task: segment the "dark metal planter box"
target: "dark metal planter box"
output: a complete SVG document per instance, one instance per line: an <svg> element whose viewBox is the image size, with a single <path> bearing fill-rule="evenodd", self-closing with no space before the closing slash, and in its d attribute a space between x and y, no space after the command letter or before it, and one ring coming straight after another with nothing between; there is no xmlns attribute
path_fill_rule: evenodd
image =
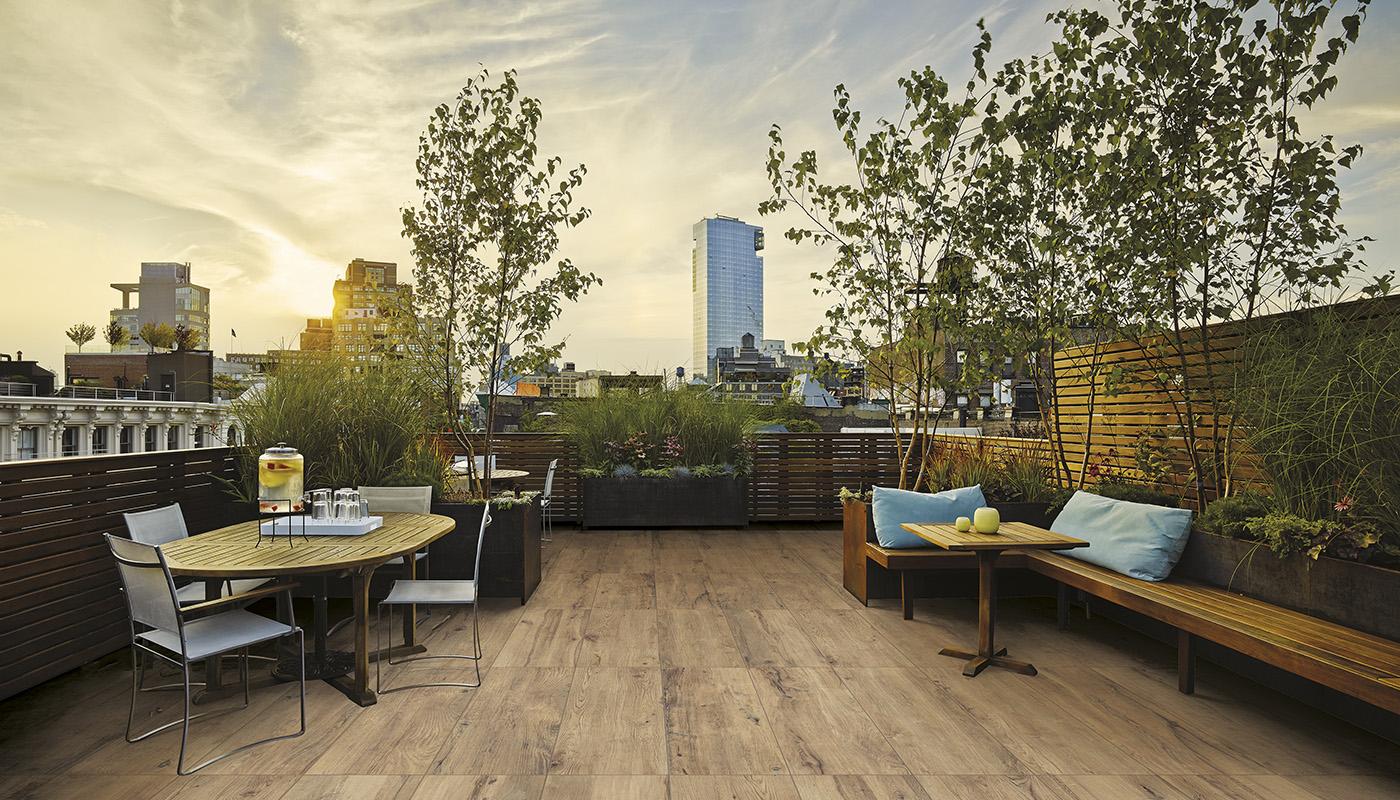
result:
<svg viewBox="0 0 1400 800"><path fill-rule="evenodd" d="M673 527L742 527L748 524L747 480L740 478L717 477L663 478L641 477L629 478L584 478L582 484L583 504L582 523L585 528L618 527L668 528Z"/></svg>
<svg viewBox="0 0 1400 800"><path fill-rule="evenodd" d="M523 605L541 581L540 513L535 503L521 503L508 508L492 508L492 524L486 530L481 562L480 592L483 597L519 597ZM456 529L430 546L430 577L434 579L471 579L475 558L476 543L483 505L459 503L434 503L432 513L452 517L456 522Z"/></svg>
<svg viewBox="0 0 1400 800"><path fill-rule="evenodd" d="M1315 561L1302 556L1280 559L1259 543L1193 532L1180 562L1172 576L1193 579L1393 640L1400 640L1400 619L1394 612L1396 598L1400 598L1400 571L1325 556Z"/></svg>

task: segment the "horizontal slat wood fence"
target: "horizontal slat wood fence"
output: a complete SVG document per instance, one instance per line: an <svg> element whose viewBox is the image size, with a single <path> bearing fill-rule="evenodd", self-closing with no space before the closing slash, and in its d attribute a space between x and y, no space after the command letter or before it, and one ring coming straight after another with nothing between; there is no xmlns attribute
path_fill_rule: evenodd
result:
<svg viewBox="0 0 1400 800"><path fill-rule="evenodd" d="M895 443L890 434L812 432L763 434L755 436L752 473L749 478L749 515L751 520L772 522L835 521L841 520L840 489L862 490L877 485L896 485L899 476ZM499 468L524 469L531 474L517 482L521 490L542 491L548 464L553 458L559 460L553 487L556 520L577 521L581 515L582 503L576 451L565 435L545 433L502 433L493 438L493 449ZM1001 449L1040 446L1036 440L989 439ZM935 437L951 446L963 446L977 438L942 435ZM443 448L458 455L467 453L451 436L442 436ZM482 443L478 435L470 439L479 456Z"/></svg>
<svg viewBox="0 0 1400 800"><path fill-rule="evenodd" d="M0 700L124 646L130 633L113 562L101 534L125 532L122 514L180 501L190 532L198 533L236 521L239 510L229 499L217 479L233 477L235 467L228 448L205 449L0 463Z"/></svg>

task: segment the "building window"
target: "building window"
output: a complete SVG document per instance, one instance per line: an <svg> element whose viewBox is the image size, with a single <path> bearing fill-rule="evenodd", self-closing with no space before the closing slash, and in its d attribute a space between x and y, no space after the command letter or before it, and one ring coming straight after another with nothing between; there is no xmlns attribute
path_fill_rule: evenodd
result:
<svg viewBox="0 0 1400 800"><path fill-rule="evenodd" d="M238 441L238 432L235 426L231 425L227 431L226 444L231 447L237 445Z"/></svg>
<svg viewBox="0 0 1400 800"><path fill-rule="evenodd" d="M19 428L17 459L23 460L35 459L39 457L39 428L30 426Z"/></svg>
<svg viewBox="0 0 1400 800"><path fill-rule="evenodd" d="M144 435L144 451L151 452L158 450L158 432L155 426L151 426L146 429Z"/></svg>
<svg viewBox="0 0 1400 800"><path fill-rule="evenodd" d="M200 425L196 425L193 429L194 441L194 447L201 448L205 446L204 426Z"/></svg>
<svg viewBox="0 0 1400 800"><path fill-rule="evenodd" d="M134 449L134 426L124 425L119 428L119 453L131 453Z"/></svg>
<svg viewBox="0 0 1400 800"><path fill-rule="evenodd" d="M66 457L79 455L79 445L81 433L79 428L75 426L66 426L62 433L61 446L61 454Z"/></svg>
<svg viewBox="0 0 1400 800"><path fill-rule="evenodd" d="M110 452L109 448L110 444L109 438L110 434L110 429L106 426L94 426L92 433L91 450L91 454L106 454Z"/></svg>
<svg viewBox="0 0 1400 800"><path fill-rule="evenodd" d="M181 426L173 424L168 427L166 449L171 450L180 449L181 433Z"/></svg>

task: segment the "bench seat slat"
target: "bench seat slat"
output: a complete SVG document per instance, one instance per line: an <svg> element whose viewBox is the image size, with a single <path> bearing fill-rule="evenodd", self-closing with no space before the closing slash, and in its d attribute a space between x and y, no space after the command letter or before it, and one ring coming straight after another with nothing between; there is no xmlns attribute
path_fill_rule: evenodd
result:
<svg viewBox="0 0 1400 800"><path fill-rule="evenodd" d="M1136 580L1086 562L1053 553L1034 553L1025 555L1030 567L1057 580L1234 650L1400 714L1400 644L1296 612L1204 585L1177 581L1157 583Z"/></svg>

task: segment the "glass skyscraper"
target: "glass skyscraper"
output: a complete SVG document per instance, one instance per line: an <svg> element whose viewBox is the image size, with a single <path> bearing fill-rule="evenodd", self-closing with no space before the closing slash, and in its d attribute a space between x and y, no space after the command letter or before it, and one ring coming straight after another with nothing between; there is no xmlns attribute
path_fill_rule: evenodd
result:
<svg viewBox="0 0 1400 800"><path fill-rule="evenodd" d="M713 360L718 347L738 347L742 336L748 332L757 340L763 339L763 258L757 254L764 246L763 228L746 223L736 218L717 215L700 221L693 226L694 246L692 260L693 331L693 372L713 378Z"/></svg>

